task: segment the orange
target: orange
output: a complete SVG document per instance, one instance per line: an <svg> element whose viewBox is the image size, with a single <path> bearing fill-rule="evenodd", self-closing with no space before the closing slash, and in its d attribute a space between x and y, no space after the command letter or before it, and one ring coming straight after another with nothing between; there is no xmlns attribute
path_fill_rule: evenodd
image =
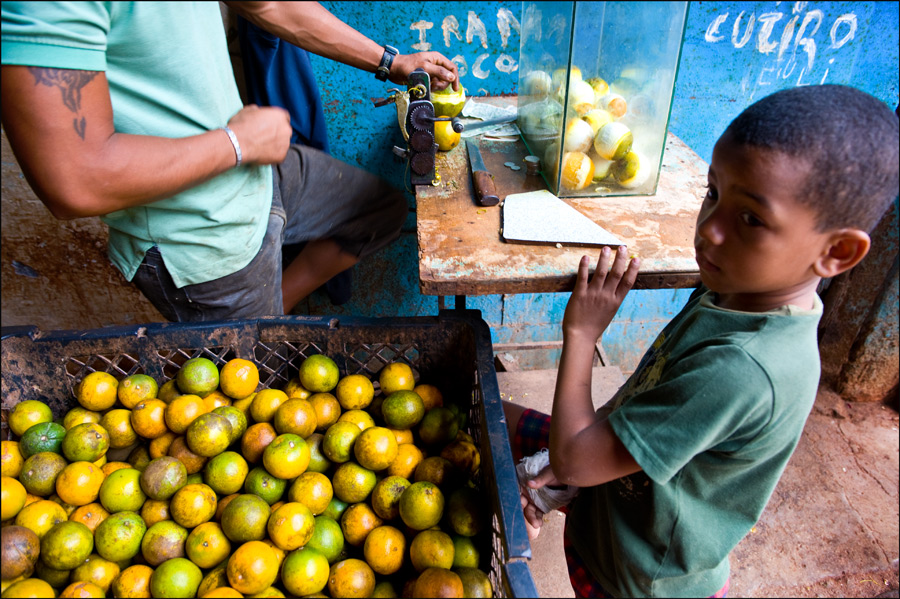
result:
<svg viewBox="0 0 900 599"><path fill-rule="evenodd" d="M249 410L253 400L255 397L256 391L246 398L239 400L234 400L231 405L238 409L246 415L249 415Z"/></svg>
<svg viewBox="0 0 900 599"><path fill-rule="evenodd" d="M15 519L15 524L27 528L36 534L41 539L51 528L57 524L67 520L67 516L65 511L58 503L48 500L40 500L29 504L22 508L18 513Z"/></svg>
<svg viewBox="0 0 900 599"><path fill-rule="evenodd" d="M9 414L8 422L10 429L16 436L21 437L31 426L42 423L53 421L53 415L51 410L47 404L36 400L26 400L17 404Z"/></svg>
<svg viewBox="0 0 900 599"><path fill-rule="evenodd" d="M363 548L363 552L366 561L375 572L382 575L389 575L398 571L403 564L406 542L404 534L395 527L385 525L373 529L366 538Z"/></svg>
<svg viewBox="0 0 900 599"><path fill-rule="evenodd" d="M194 528L189 534L185 542L185 551L188 558L197 565L204 569L213 568L224 562L231 552L231 543L217 522L205 522Z"/></svg>
<svg viewBox="0 0 900 599"><path fill-rule="evenodd" d="M443 407L436 407L427 411L424 416L418 427L419 438L424 445L431 447L442 447L452 440L456 438L459 429L457 417L451 410Z"/></svg>
<svg viewBox="0 0 900 599"><path fill-rule="evenodd" d="M140 515L148 528L159 521L171 520L171 515L169 509L169 500L161 500L147 499L141 509Z"/></svg>
<svg viewBox="0 0 900 599"><path fill-rule="evenodd" d="M435 407L439 407L443 406L443 396L440 390L436 386L428 384L419 384L412 389L422 398L426 411Z"/></svg>
<svg viewBox="0 0 900 599"><path fill-rule="evenodd" d="M131 566L121 571L119 575L113 583L112 587L113 595L118 598L147 598L151 597L149 588L150 582L150 578L153 572L152 568L146 565L139 564Z"/></svg>
<svg viewBox="0 0 900 599"><path fill-rule="evenodd" d="M355 503L365 501L376 485L377 478L374 472L353 461L349 461L338 466L335 470L332 478L332 482L335 496L348 503Z"/></svg>
<svg viewBox="0 0 900 599"><path fill-rule="evenodd" d="M26 578L12 583L2 594L4 598L49 597L54 597L56 593L54 589L46 582L37 578Z"/></svg>
<svg viewBox="0 0 900 599"><path fill-rule="evenodd" d="M99 587L102 593L106 593L114 580L120 573L120 566L114 562L106 559L97 554L91 554L84 562L72 570L70 577L71 583L91 583Z"/></svg>
<svg viewBox="0 0 900 599"><path fill-rule="evenodd" d="M168 404L182 394L177 386L176 380L173 378L163 384L159 388L157 398Z"/></svg>
<svg viewBox="0 0 900 599"><path fill-rule="evenodd" d="M158 393L159 388L157 382L151 377L145 374L136 373L127 376L119 382L117 389L117 397L120 403L127 409L132 409L143 401L156 398Z"/></svg>
<svg viewBox="0 0 900 599"><path fill-rule="evenodd" d="M438 121L434 123L435 139L438 146L438 150L445 152L451 150L458 145L461 139L461 134L453 129L451 121Z"/></svg>
<svg viewBox="0 0 900 599"><path fill-rule="evenodd" d="M111 408L117 400L117 388L119 383L117 379L109 373L97 371L89 374L83 378L76 388L76 397L80 405L88 410L100 412Z"/></svg>
<svg viewBox="0 0 900 599"><path fill-rule="evenodd" d="M336 397L329 393L314 393L308 399L315 410L317 422L316 429L317 432L324 432L333 424L337 422L341 414L342 409Z"/></svg>
<svg viewBox="0 0 900 599"><path fill-rule="evenodd" d="M157 598L182 597L194 597L203 577L201 569L186 558L178 557L162 562L150 576L150 589L152 597Z"/></svg>
<svg viewBox="0 0 900 599"><path fill-rule="evenodd" d="M324 473L332 466L332 462L323 454L322 445L325 436L321 433L314 433L305 439L310 449L311 458L310 463L307 469L308 471Z"/></svg>
<svg viewBox="0 0 900 599"><path fill-rule="evenodd" d="M249 472L249 467L245 459L238 452L226 451L210 459L204 469L204 482L208 485L220 496L230 495L239 491L242 487Z"/></svg>
<svg viewBox="0 0 900 599"><path fill-rule="evenodd" d="M250 415L257 423L268 422L272 421L278 409L284 402L288 401L288 397L283 391L276 389L263 389L256 393L250 405Z"/></svg>
<svg viewBox="0 0 900 599"><path fill-rule="evenodd" d="M374 397L374 387L370 379L364 375L360 374L354 374L343 377L337 384L334 394L344 410L364 409L368 407Z"/></svg>
<svg viewBox="0 0 900 599"><path fill-rule="evenodd" d="M464 486L453 491L447 499L446 510L451 528L457 534L469 537L475 536L484 529L489 514L485 512L483 499L480 493L473 488Z"/></svg>
<svg viewBox="0 0 900 599"><path fill-rule="evenodd" d="M113 409L105 413L101 419L100 424L107 432L110 438L110 449L120 449L128 447L132 445L138 441L138 437L131 424L131 410L125 409Z"/></svg>
<svg viewBox="0 0 900 599"><path fill-rule="evenodd" d="M322 442L322 453L331 461L340 464L347 462L351 459L353 446L356 440L362 432L360 428L353 422L337 422L329 427L325 432Z"/></svg>
<svg viewBox="0 0 900 599"><path fill-rule="evenodd" d="M188 447L184 436L180 436L173 440L168 449L167 455L177 459L184 464L188 476L198 473L202 470L209 458L196 455Z"/></svg>
<svg viewBox="0 0 900 599"><path fill-rule="evenodd" d="M370 532L385 523L377 515L367 503L362 502L349 505L342 515L340 521L341 529L344 534L345 542L355 547L361 547Z"/></svg>
<svg viewBox="0 0 900 599"><path fill-rule="evenodd" d="M20 475L25 458L22 455L17 441L4 440L2 443L2 466L2 476L8 476L16 478Z"/></svg>
<svg viewBox="0 0 900 599"><path fill-rule="evenodd" d="M169 509L174 521L188 529L193 528L212 519L216 511L217 499L215 492L206 484L188 484L177 491L171 499Z"/></svg>
<svg viewBox="0 0 900 599"><path fill-rule="evenodd" d="M371 567L364 561L354 558L348 558L332 565L329 572L328 587L331 597L365 598L370 596L375 586L375 576Z"/></svg>
<svg viewBox="0 0 900 599"><path fill-rule="evenodd" d="M262 460L264 466L269 473L278 478L285 479L293 479L305 472L310 460L310 453L308 445L300 436L288 433L280 435L273 440L264 450Z"/></svg>
<svg viewBox="0 0 900 599"><path fill-rule="evenodd" d="M389 598L396 598L401 596L397 591L393 583L389 580L382 580L377 582L373 591L371 597L376 599Z"/></svg>
<svg viewBox="0 0 900 599"><path fill-rule="evenodd" d="M91 553L94 547L93 535L88 527L79 522L64 521L55 525L41 537L41 559L46 566L58 570L71 570L83 563Z"/></svg>
<svg viewBox="0 0 900 599"><path fill-rule="evenodd" d="M90 422L99 423L102 416L99 412L91 411L79 406L73 408L66 413L63 420L63 427L67 430L79 424Z"/></svg>
<svg viewBox="0 0 900 599"><path fill-rule="evenodd" d="M56 480L56 493L67 504L78 507L95 502L99 496L100 488L105 478L103 471L90 462L81 461L68 464Z"/></svg>
<svg viewBox="0 0 900 599"><path fill-rule="evenodd" d="M480 557L480 552L472 537L455 534L452 537L454 548L454 553L453 568L478 568Z"/></svg>
<svg viewBox="0 0 900 599"><path fill-rule="evenodd" d="M18 480L25 488L27 492L42 497L47 497L55 492L55 481L67 464L66 460L58 454L51 452L40 452L26 459Z"/></svg>
<svg viewBox="0 0 900 599"><path fill-rule="evenodd" d="M245 413L239 409L233 406L220 406L213 409L212 412L224 416L231 423L231 433L229 445L240 439L246 431L248 427L248 421Z"/></svg>
<svg viewBox="0 0 900 599"><path fill-rule="evenodd" d="M99 494L100 502L106 510L112 514L121 511L128 511L135 512L139 511L147 497L141 487L140 480L141 472L133 468L117 470L104 479L100 487Z"/></svg>
<svg viewBox="0 0 900 599"><path fill-rule="evenodd" d="M397 456L387 469L386 474L390 476L399 476L409 480L413 479L416 468L424 458L422 451L412 443L403 443L398 446L398 452Z"/></svg>
<svg viewBox="0 0 900 599"><path fill-rule="evenodd" d="M459 577L463 584L463 597L494 597L494 588L488 575L477 568L453 568L453 570Z"/></svg>
<svg viewBox="0 0 900 599"><path fill-rule="evenodd" d="M196 357L188 360L182 365L176 376L176 384L182 393L197 395L202 398L216 390L219 384L219 370L212 361L203 357Z"/></svg>
<svg viewBox="0 0 900 599"><path fill-rule="evenodd" d="M141 555L149 565L156 567L168 560L185 556L185 543L189 532L173 520L165 520L156 523L148 528L140 542Z"/></svg>
<svg viewBox="0 0 900 599"><path fill-rule="evenodd" d="M223 415L210 412L198 416L188 427L185 433L185 440L192 452L203 457L213 457L225 451L231 442L232 430L230 420Z"/></svg>
<svg viewBox="0 0 900 599"><path fill-rule="evenodd" d="M282 565L281 578L285 588L291 596L311 596L321 592L328 583L330 570L328 560L321 552L311 547L307 546L291 552L286 557Z"/></svg>
<svg viewBox="0 0 900 599"><path fill-rule="evenodd" d="M324 516L315 516L315 525L313 534L306 546L313 548L321 552L326 558L331 565L340 558L344 549L344 537L340 525L332 518Z"/></svg>
<svg viewBox="0 0 900 599"><path fill-rule="evenodd" d="M452 486L458 477L455 469L452 463L448 460L440 456L429 456L421 461L415 470L413 478L414 482L428 481L440 487Z"/></svg>
<svg viewBox="0 0 900 599"><path fill-rule="evenodd" d="M388 428L373 426L362 431L353 446L354 455L358 463L365 468L374 471L384 470L395 460L398 454L398 446L395 436Z"/></svg>
<svg viewBox="0 0 900 599"><path fill-rule="evenodd" d="M60 592L59 599L74 598L106 598L105 590L92 582L84 581L78 582L73 582Z"/></svg>
<svg viewBox="0 0 900 599"><path fill-rule="evenodd" d="M394 434L397 441L398 445L406 444L410 444L414 443L414 438L413 433L411 429L393 429L389 428Z"/></svg>
<svg viewBox="0 0 900 599"><path fill-rule="evenodd" d="M413 390L415 386L414 374L411 368L408 364L401 362L394 362L384 366L379 373L379 382L381 389L381 393L386 397L395 391L408 390Z"/></svg>
<svg viewBox="0 0 900 599"><path fill-rule="evenodd" d="M451 570L440 568L428 568L422 572L416 580L413 591L413 597L454 598L464 597L464 588L461 580L459 576Z"/></svg>
<svg viewBox="0 0 900 599"><path fill-rule="evenodd" d="M250 541L238 547L228 560L226 570L229 582L232 588L246 595L258 593L266 589L274 583L278 574L277 557L273 550L267 545L259 541Z"/></svg>
<svg viewBox="0 0 900 599"><path fill-rule="evenodd" d="M226 395L234 399L244 399L253 393L256 389L259 383L259 372L257 367L252 361L236 358L225 363L222 367L219 378L219 384L222 392Z"/></svg>
<svg viewBox="0 0 900 599"><path fill-rule="evenodd" d="M40 550L40 540L34 532L22 526L11 525L2 527L2 558L0 572L0 578L4 583L31 576L37 564Z"/></svg>
<svg viewBox="0 0 900 599"><path fill-rule="evenodd" d="M480 452L475 444L467 441L456 439L447 444L440 452L440 456L448 460L461 472L471 474L475 474L480 466L481 461Z"/></svg>
<svg viewBox="0 0 900 599"><path fill-rule="evenodd" d="M54 422L47 422L32 425L19 440L19 449L22 455L25 459L36 453L47 451L57 453L61 453L61 445L66 433L66 429L61 425Z"/></svg>
<svg viewBox="0 0 900 599"><path fill-rule="evenodd" d="M98 423L84 423L75 426L68 430L61 446L63 454L70 461L95 461L106 453L110 445L110 434Z"/></svg>
<svg viewBox="0 0 900 599"><path fill-rule="evenodd" d="M27 493L25 487L17 480L11 477L2 476L2 500L0 500L0 521L6 521L16 517L21 510L25 505Z"/></svg>
<svg viewBox="0 0 900 599"><path fill-rule="evenodd" d="M405 490L411 485L410 481L405 478L398 476L388 476L378 482L372 492L371 498L371 502L373 509L377 515L385 520L393 520L399 516L399 500Z"/></svg>
<svg viewBox="0 0 900 599"><path fill-rule="evenodd" d="M184 434L191 423L198 417L207 412L206 407L202 399L197 395L189 394L180 396L170 402L165 411L165 419L168 429L180 435Z"/></svg>
<svg viewBox="0 0 900 599"><path fill-rule="evenodd" d="M145 445L139 444L133 448L125 460L134 468L142 472L147 466L151 460L148 449ZM96 464L102 466L106 462L93 462Z"/></svg>
<svg viewBox="0 0 900 599"><path fill-rule="evenodd" d="M307 506L298 502L288 502L273 511L267 523L267 529L270 538L275 545L285 551L291 551L307 544L313 533L315 525L315 517Z"/></svg>
<svg viewBox="0 0 900 599"><path fill-rule="evenodd" d="M98 501L79 507L69 515L69 521L77 521L86 525L92 532L96 532L97 527L110 515Z"/></svg>
<svg viewBox="0 0 900 599"><path fill-rule="evenodd" d="M283 389L289 398L293 398L308 399L312 394L309 390L305 389L300 382L299 377L294 377L287 383Z"/></svg>
<svg viewBox="0 0 900 599"><path fill-rule="evenodd" d="M295 434L305 439L315 432L317 424L316 410L307 399L291 398L279 406L275 414L273 424L276 431L281 434L286 433Z"/></svg>
<svg viewBox="0 0 900 599"><path fill-rule="evenodd" d="M444 503L444 495L434 483L423 481L414 483L404 491L400 499L399 510L401 518L406 525L415 530L424 530L437 525L443 515Z"/></svg>
<svg viewBox="0 0 900 599"><path fill-rule="evenodd" d="M168 456L152 459L141 474L140 479L141 488L150 499L157 500L168 500L180 489L186 484L188 474L185 465L175 457Z"/></svg>
<svg viewBox="0 0 900 599"><path fill-rule="evenodd" d="M362 430L375 426L375 422L374 419L367 411L359 409L353 409L351 410L343 411L339 417L338 422L351 422L357 425Z"/></svg>
<svg viewBox="0 0 900 599"><path fill-rule="evenodd" d="M230 406L232 402L231 398L218 390L216 390L211 393L202 397L205 407L206 405L207 412L211 412L216 408L224 406Z"/></svg>
<svg viewBox="0 0 900 599"><path fill-rule="evenodd" d="M234 543L241 543L254 540L262 540L266 535L268 520L271 514L270 506L265 500L255 494L242 494L231 500L227 505L222 514L220 523L226 536Z"/></svg>
<svg viewBox="0 0 900 599"><path fill-rule="evenodd" d="M340 375L337 364L330 358L322 354L315 354L304 359L299 368L298 377L300 382L303 387L313 393L328 392L335 388L338 383Z"/></svg>
<svg viewBox="0 0 900 599"><path fill-rule="evenodd" d="M167 455L172 442L179 436L166 428L166 432L162 435L151 440L149 444L148 451L151 459L153 459ZM165 426L164 419L163 420L163 426Z"/></svg>
<svg viewBox="0 0 900 599"><path fill-rule="evenodd" d="M204 599L209 598L241 598L245 596L231 587L220 587L210 591L202 596ZM261 595L257 594L252 597L260 597Z"/></svg>
<svg viewBox="0 0 900 599"><path fill-rule="evenodd" d="M166 434L168 430L165 420L166 403L158 399L148 399L140 402L132 408L131 415L131 426L135 433L146 439L156 439Z"/></svg>
<svg viewBox="0 0 900 599"><path fill-rule="evenodd" d="M331 480L322 473L306 471L297 477L288 490L288 500L292 502L299 502L309 508L313 515L318 515L325 511L333 496L333 488Z"/></svg>
<svg viewBox="0 0 900 599"><path fill-rule="evenodd" d="M421 398L414 392L410 390L400 390L387 395L382 405L382 415L387 427L397 429L411 429L421 421L425 413L424 404Z"/></svg>
<svg viewBox="0 0 900 599"><path fill-rule="evenodd" d="M413 567L420 572L431 567L450 569L453 565L455 548L451 537L440 529L422 530L415 536L410 544L410 560Z"/></svg>
<svg viewBox="0 0 900 599"><path fill-rule="evenodd" d="M223 513L225 509L229 503L241 494L236 492L222 497L218 500L216 513L213 519L217 522L221 522Z"/></svg>
<svg viewBox="0 0 900 599"><path fill-rule="evenodd" d="M272 425L266 422L262 422L249 426L241 440L241 453L249 463L255 463L259 462L266 447L277 437L277 433Z"/></svg>
<svg viewBox="0 0 900 599"><path fill-rule="evenodd" d="M244 490L245 492L257 495L264 499L270 506L275 504L282 498L287 486L287 480L276 477L271 474L262 466L257 466L250 471L245 479Z"/></svg>

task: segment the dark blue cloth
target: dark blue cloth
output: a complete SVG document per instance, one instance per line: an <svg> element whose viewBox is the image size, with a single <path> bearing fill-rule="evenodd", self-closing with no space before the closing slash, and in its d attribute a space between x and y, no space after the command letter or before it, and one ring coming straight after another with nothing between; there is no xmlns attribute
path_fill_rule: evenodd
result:
<svg viewBox="0 0 900 599"><path fill-rule="evenodd" d="M319 149L329 154L326 122L318 87L307 51L282 40L238 16L237 23L248 102L262 106L277 106L287 109L290 115L293 132L291 141Z"/></svg>

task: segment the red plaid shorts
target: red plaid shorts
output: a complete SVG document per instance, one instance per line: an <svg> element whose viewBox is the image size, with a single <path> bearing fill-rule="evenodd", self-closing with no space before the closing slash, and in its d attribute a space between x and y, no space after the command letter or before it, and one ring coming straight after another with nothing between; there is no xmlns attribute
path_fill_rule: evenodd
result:
<svg viewBox="0 0 900 599"><path fill-rule="evenodd" d="M550 416L528 408L522 415L517 426L512 445L513 456L516 462L549 446ZM576 596L586 598L590 597L607 598L613 597L589 572L569 540L566 529L563 536L564 548L570 581ZM712 598L726 598L729 588L729 580L725 584ZM562 507L561 512L567 513L566 509Z"/></svg>

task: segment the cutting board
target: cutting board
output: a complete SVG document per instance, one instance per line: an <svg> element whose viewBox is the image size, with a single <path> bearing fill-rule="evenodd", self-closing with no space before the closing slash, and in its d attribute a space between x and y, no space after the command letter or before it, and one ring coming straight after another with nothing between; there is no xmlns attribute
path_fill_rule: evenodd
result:
<svg viewBox="0 0 900 599"><path fill-rule="evenodd" d="M532 192L507 195L502 205L501 236L506 242L529 244L598 247L623 245L622 241L547 190L541 190Z"/></svg>

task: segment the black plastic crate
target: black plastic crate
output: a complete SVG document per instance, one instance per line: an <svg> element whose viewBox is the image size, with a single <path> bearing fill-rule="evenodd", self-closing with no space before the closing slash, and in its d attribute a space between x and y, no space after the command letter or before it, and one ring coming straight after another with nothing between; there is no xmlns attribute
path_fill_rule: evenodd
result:
<svg viewBox="0 0 900 599"><path fill-rule="evenodd" d="M155 378L160 385L175 376L182 363L191 357L204 356L220 366L234 357L256 361L260 372L260 387L282 388L297 372L300 363L311 354L323 353L336 360L342 375L362 373L377 381L377 372L390 361L408 362L421 380L439 386L447 397L469 407L467 432L478 442L481 453L480 489L488 496L492 510L492 538L490 575L497 596L538 597L528 563L531 551L520 504L517 480L495 371L489 329L477 310L442 311L438 317L396 318L342 318L289 316L195 324L170 323L105 328L86 331L41 331L34 327L3 327L0 345L2 363L2 438L8 438L7 418L10 410L19 402L33 398L47 403L58 417L76 404L73 386L92 371L110 372L120 380L129 374L143 373Z"/></svg>

